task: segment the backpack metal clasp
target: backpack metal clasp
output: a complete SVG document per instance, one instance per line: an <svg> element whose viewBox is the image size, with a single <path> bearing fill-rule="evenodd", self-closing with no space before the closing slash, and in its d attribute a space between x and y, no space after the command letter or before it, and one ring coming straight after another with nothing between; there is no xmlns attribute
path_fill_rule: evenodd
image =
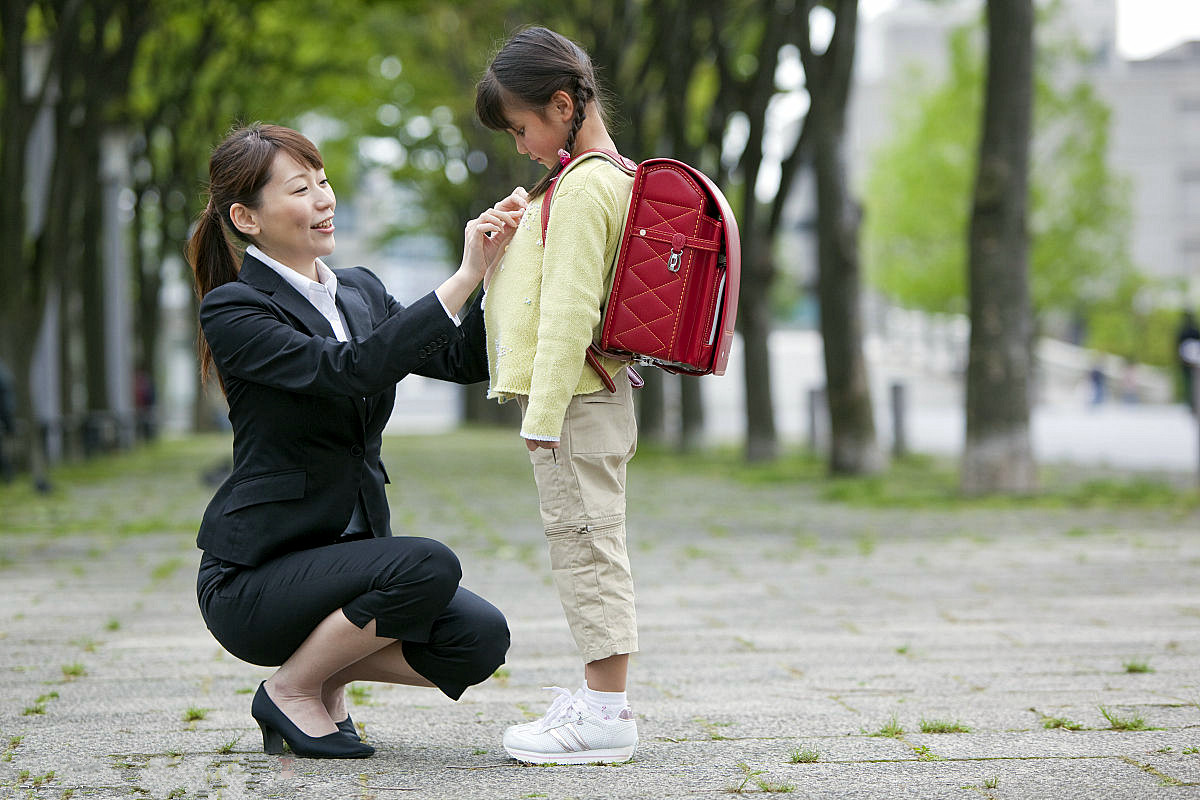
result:
<svg viewBox="0 0 1200 800"><path fill-rule="evenodd" d="M668 270L672 272L678 272L680 268L681 259L684 247L687 241L686 236L680 233L676 233L672 239L672 248L668 264Z"/></svg>

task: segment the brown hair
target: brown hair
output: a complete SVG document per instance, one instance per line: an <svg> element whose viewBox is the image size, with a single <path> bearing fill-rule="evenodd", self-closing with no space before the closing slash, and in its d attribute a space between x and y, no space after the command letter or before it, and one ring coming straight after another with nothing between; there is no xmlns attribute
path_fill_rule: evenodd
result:
<svg viewBox="0 0 1200 800"><path fill-rule="evenodd" d="M573 154L574 142L585 118L587 104L593 100L602 121L605 117L601 96L590 58L578 44L557 33L542 27L529 27L514 34L495 56L476 88L475 112L480 122L490 129L504 131L513 128L505 114L505 108L531 110L541 114L557 91L564 91L571 96L574 104L574 115L564 149ZM536 197L544 193L550 182L564 168L558 164L534 186L530 196Z"/></svg>
<svg viewBox="0 0 1200 800"><path fill-rule="evenodd" d="M195 290L200 299L216 287L237 279L239 266L232 236L244 243L253 243L252 239L234 226L230 216L231 206L239 203L251 208L258 208L263 187L270 181L273 162L279 152L287 153L298 162L319 170L324 168L320 154L313 143L297 131L281 126L257 123L234 130L218 145L210 159L209 169L208 204L198 219L187 246L187 259L194 272ZM198 341L202 379L208 380L213 361L210 348L201 331Z"/></svg>

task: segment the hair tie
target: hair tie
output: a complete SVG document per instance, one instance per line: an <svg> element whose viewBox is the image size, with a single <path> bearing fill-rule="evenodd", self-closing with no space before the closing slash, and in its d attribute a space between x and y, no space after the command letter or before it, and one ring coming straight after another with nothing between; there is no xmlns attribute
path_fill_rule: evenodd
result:
<svg viewBox="0 0 1200 800"><path fill-rule="evenodd" d="M557 154L561 166L565 168L569 164L572 159L572 157L570 153L564 149L558 149Z"/></svg>

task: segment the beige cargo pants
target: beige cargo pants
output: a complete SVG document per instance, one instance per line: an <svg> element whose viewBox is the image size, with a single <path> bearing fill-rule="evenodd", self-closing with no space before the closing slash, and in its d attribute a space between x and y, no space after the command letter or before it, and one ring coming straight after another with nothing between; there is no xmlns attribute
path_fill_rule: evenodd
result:
<svg viewBox="0 0 1200 800"><path fill-rule="evenodd" d="M575 396L567 408L558 449L538 449L530 453L555 584L572 634L585 663L638 650L634 590L625 537L626 465L635 453L637 435L631 387L625 370L616 377L617 391L611 394L606 388L592 394ZM527 397L517 397L523 415L527 406Z"/></svg>

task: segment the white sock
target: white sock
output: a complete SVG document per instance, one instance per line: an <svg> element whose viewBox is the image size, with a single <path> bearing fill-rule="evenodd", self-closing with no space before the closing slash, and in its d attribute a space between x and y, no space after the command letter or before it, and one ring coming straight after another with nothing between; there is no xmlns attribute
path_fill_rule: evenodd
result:
<svg viewBox="0 0 1200 800"><path fill-rule="evenodd" d="M624 708L628 705L626 692L605 692L593 690L585 682L582 688L583 699L590 711L604 719L615 719Z"/></svg>

